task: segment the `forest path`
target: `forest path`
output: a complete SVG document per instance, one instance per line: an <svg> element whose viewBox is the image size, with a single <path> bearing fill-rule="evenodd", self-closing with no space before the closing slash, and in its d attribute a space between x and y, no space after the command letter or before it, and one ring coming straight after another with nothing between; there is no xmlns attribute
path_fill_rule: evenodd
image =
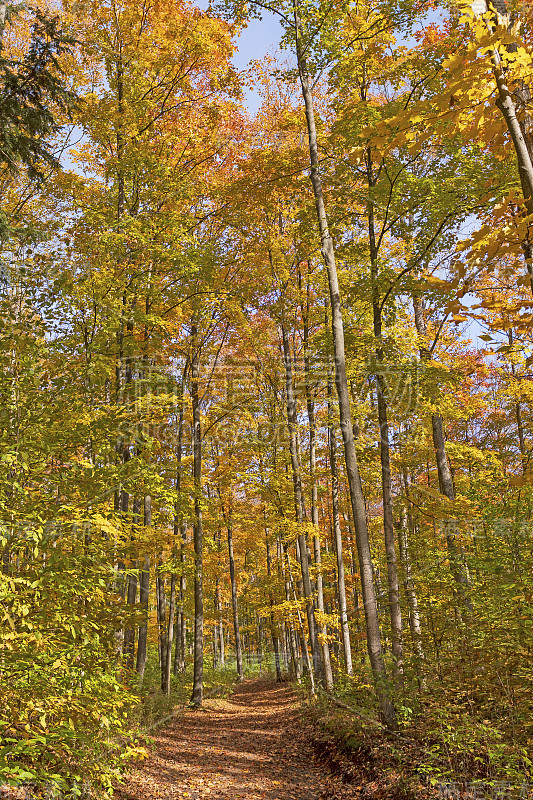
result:
<svg viewBox="0 0 533 800"><path fill-rule="evenodd" d="M198 800L205 798L256 800L321 800L350 797L349 788L336 780L315 760L312 743L312 729L302 720L296 696L287 685L269 681L247 680L237 686L231 698L206 700L204 711L185 711L156 736L156 751L131 773L127 782L115 795L122 800Z"/></svg>

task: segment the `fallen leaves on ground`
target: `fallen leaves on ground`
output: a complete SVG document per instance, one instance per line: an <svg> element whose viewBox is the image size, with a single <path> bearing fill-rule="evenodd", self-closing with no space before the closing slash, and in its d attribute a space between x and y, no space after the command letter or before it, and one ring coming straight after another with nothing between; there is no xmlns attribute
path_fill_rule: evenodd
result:
<svg viewBox="0 0 533 800"><path fill-rule="evenodd" d="M207 700L202 711L185 711L156 736L154 753L129 774L126 781L117 791L118 800L237 800L343 800L359 796L315 757L312 726L302 719L294 693L285 684L250 680L239 684L231 698Z"/></svg>

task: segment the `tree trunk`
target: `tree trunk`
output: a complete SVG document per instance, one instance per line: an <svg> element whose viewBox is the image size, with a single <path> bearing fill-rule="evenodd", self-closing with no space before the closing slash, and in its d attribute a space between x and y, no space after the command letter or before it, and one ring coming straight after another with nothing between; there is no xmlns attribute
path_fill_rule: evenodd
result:
<svg viewBox="0 0 533 800"><path fill-rule="evenodd" d="M7 0L1 0L0 5L0 53L3 48L3 41L5 29L6 22Z"/></svg>
<svg viewBox="0 0 533 800"><path fill-rule="evenodd" d="M316 626L310 576L306 533L301 530L304 524L306 517L302 491L300 464L298 455L297 434L297 414L292 375L292 364L288 336L283 322L281 328L285 368L287 417L289 433L289 446L292 470L295 511L296 520L300 529L298 536L299 557L301 569L303 594L306 604L306 610L312 659L315 672L319 662L319 656L316 635ZM308 648L304 642L305 652Z"/></svg>
<svg viewBox="0 0 533 800"><path fill-rule="evenodd" d="M524 128L514 98L518 95L510 90L507 82L506 69L498 49L494 48L491 53L493 72L496 81L498 97L495 104L501 112L510 135L517 159L519 178L521 183L526 215L533 216L533 143L530 136ZM526 268L530 278L530 288L533 295L533 243L531 239L531 222L529 222L527 235L522 244L526 264ZM492 36L495 32L494 26L490 19L485 18L485 25ZM492 12L493 8L486 2L486 10ZM507 50L511 51L512 46L515 50L517 45L507 45ZM510 14L510 18L516 25L516 20ZM505 10L505 0L501 0Z"/></svg>
<svg viewBox="0 0 533 800"><path fill-rule="evenodd" d="M168 625L166 639L166 654L164 662L164 672L162 672L162 681L161 688L162 692L168 696L170 695L171 683L172 653L172 647L174 639L175 622L176 590L177 578L174 572L171 576L170 592L168 612Z"/></svg>
<svg viewBox="0 0 533 800"><path fill-rule="evenodd" d="M271 569L271 564L270 545L268 535L268 531L265 527L266 550L267 566L267 574L269 582L270 625L270 629L275 659L276 678L278 682L281 681L282 677L279 653L279 643L274 612L274 601L271 583L272 570Z"/></svg>
<svg viewBox="0 0 533 800"><path fill-rule="evenodd" d="M515 416L517 424L517 430L521 457L522 471L525 474L527 468L528 460L526 453L526 448L524 430L521 407L521 403L518 401L515 405ZM508 332L509 347L512 348L513 344L513 331L511 328ZM517 378L515 365L511 357L510 361L511 365L511 372L514 378Z"/></svg>
<svg viewBox="0 0 533 800"><path fill-rule="evenodd" d="M140 575L139 583L140 595L140 603L143 610L143 621L139 629L136 665L136 671L143 678L147 657L147 643L148 621L149 599L150 573L150 559L147 555L144 560L144 565ZM148 494L144 499L144 526L147 528L151 527L151 498Z"/></svg>
<svg viewBox="0 0 533 800"><path fill-rule="evenodd" d="M180 388L178 430L176 454L176 488L177 500L175 511L173 531L174 541L172 551L174 563L177 557L177 543L180 539L180 557L183 564L183 537L185 530L185 524L180 507L181 495L182 462L183 446L184 414L184 397L185 383L188 366L188 361L186 361L182 372ZM180 614L176 615L176 598L177 578L174 566L171 578L169 605L169 617L166 644L166 650L165 669L162 675L162 690L165 695L170 695L171 685L172 659L172 648L175 636L176 620L180 623ZM174 665L174 675L176 673L175 660ZM181 614L184 608L181 604ZM181 591L181 579L180 581L180 593Z"/></svg>
<svg viewBox="0 0 533 800"><path fill-rule="evenodd" d="M215 621L213 628L214 666L215 667L219 660L219 630L220 608L220 579L217 574L215 581L214 608L213 606Z"/></svg>
<svg viewBox="0 0 533 800"><path fill-rule="evenodd" d="M372 577L372 565L363 494L358 468L353 431L345 361L343 320L333 241L330 235L319 168L318 147L312 93L310 88L308 71L301 40L302 36L298 0L294 1L296 51L299 75L305 107L310 153L311 179L316 205L317 219L320 233L322 252L327 270L332 314L332 323L335 369L335 380L339 403L340 426L342 431L346 466L356 537L366 623L368 652L383 721L391 729L397 729L396 713L390 698L382 649L375 594Z"/></svg>
<svg viewBox="0 0 533 800"><path fill-rule="evenodd" d="M175 675L185 672L186 660L186 622L184 604L185 604L186 578L184 573L186 533L187 527L186 521L182 520L181 532L180 555L180 575L178 601L177 630L175 640L174 665L173 670Z"/></svg>
<svg viewBox="0 0 533 800"><path fill-rule="evenodd" d="M422 691L427 687L423 672L424 656L420 618L418 607L418 600L412 577L412 572L409 547L409 539L408 535L413 529L409 510L401 509L400 557L403 563L405 576L404 587L409 609L409 623L413 645L413 649L416 659L416 670L418 674L419 686ZM404 480L407 492L406 474Z"/></svg>
<svg viewBox="0 0 533 800"><path fill-rule="evenodd" d="M219 629L219 641L220 663L223 668L225 665L225 655L224 632L224 627L223 620L222 611L220 608L218 631Z"/></svg>
<svg viewBox="0 0 533 800"><path fill-rule="evenodd" d="M298 655L298 650L292 615L291 611L288 623L288 645L290 654L291 666L290 674L293 679L300 683L301 679L300 661ZM277 544L278 548L278 562L280 566L282 578L285 590L285 598L287 602L291 602L291 585L289 575L284 563L285 550L285 546L278 540Z"/></svg>
<svg viewBox="0 0 533 800"><path fill-rule="evenodd" d="M432 435L435 452L440 493L453 503L455 500L455 494L452 476L446 452L442 415L433 412L431 419L432 427ZM469 589L468 577L463 568L461 555L456 543L453 531L453 520L446 522L446 536L447 548L450 559L450 567L461 603L467 614L473 614L473 607L468 593ZM431 359L431 354L426 345L427 329L420 300L417 296L413 296L413 305L416 330L421 340L419 349L421 361L426 362Z"/></svg>
<svg viewBox="0 0 533 800"><path fill-rule="evenodd" d="M229 507L227 521L227 533L230 573L233 620L235 643L236 665L238 678L241 682L244 677L241 639L240 634L238 606L237 590L233 546L233 539L231 513L231 506Z"/></svg>
<svg viewBox="0 0 533 800"><path fill-rule="evenodd" d="M131 622L125 632L124 649L126 656L126 665L128 669L133 670L135 662L135 627ZM138 584L137 573L128 575L127 603L130 607L135 606L137 597L137 582ZM132 531L131 542L133 548L135 539L135 535L139 525L140 517L140 500L136 496L133 501ZM131 570L137 570L137 560L131 560Z"/></svg>
<svg viewBox="0 0 533 800"><path fill-rule="evenodd" d="M129 670L133 670L135 661L135 628L130 622L125 631L124 644L124 654L126 658L126 666ZM127 603L129 607L134 607L136 603L137 593L137 576L133 574L128 575L127 598ZM137 561L131 561L131 568L136 569L137 565Z"/></svg>
<svg viewBox="0 0 533 800"><path fill-rule="evenodd" d="M320 614L324 615L323 579L321 563L321 549L319 531L318 498L316 475L316 429L314 405L310 381L309 336L309 312L310 308L309 285L309 274L307 280L307 298L305 311L303 315L303 333L305 385L309 432L309 461L311 492L311 519L314 531L313 538L314 557L317 572L316 585L317 606ZM330 654L327 636L327 625L322 621L318 628L319 632L318 636L322 661L322 673L325 687L328 692L333 691L333 678Z"/></svg>
<svg viewBox="0 0 533 800"><path fill-rule="evenodd" d="M380 434L380 452L385 548L387 563L388 595L391 630L393 665L393 674L397 686L401 688L403 681L403 660L402 621L397 562L394 533L392 491L389 430L386 386L383 374L380 369L384 357L382 345L382 311L378 283L378 252L376 243L374 209L371 201L367 209L370 251L374 335L376 340L376 360L377 364L376 379L378 419ZM367 179L369 191L375 183L372 172L371 152L367 151Z"/></svg>
<svg viewBox="0 0 533 800"><path fill-rule="evenodd" d="M166 610L165 576L159 571L156 578L156 589L158 629L158 642L159 660L161 676L160 685L162 686L163 682L163 678L166 669L167 641ZM160 559L159 569L160 569L162 559Z"/></svg>
<svg viewBox="0 0 533 800"><path fill-rule="evenodd" d="M333 531L334 544L337 566L337 578L339 614L346 672L349 676L353 676L353 669L350 636L347 613L346 592L344 571L342 535L339 512L339 491L335 431L331 406L332 384L331 372L328 376L328 413L330 469L331 473L332 499Z"/></svg>
<svg viewBox="0 0 533 800"><path fill-rule="evenodd" d="M296 612L301 639L301 648L304 666L309 677L312 696L315 695L315 686L314 675L307 645L307 640L305 633L302 617L300 611L293 578L287 546L285 549L285 553L289 578L293 593L293 597L296 608Z"/></svg>
<svg viewBox="0 0 533 800"><path fill-rule="evenodd" d="M491 56L498 93L496 104L501 111L510 134L518 161L519 175L528 215L533 215L533 163L528 148L526 139L519 120L512 94L508 87L504 69L498 49L494 49Z"/></svg>
<svg viewBox="0 0 533 800"><path fill-rule="evenodd" d="M193 687L191 704L196 707L201 707L203 699L203 661L204 631L203 584L203 536L201 494L202 490L202 443L201 422L199 400L199 358L197 332L197 324L193 323L191 332L193 353L191 364L191 386L193 421L193 453L194 505L195 509L193 531L195 560L194 601L195 614L194 623L194 664Z"/></svg>

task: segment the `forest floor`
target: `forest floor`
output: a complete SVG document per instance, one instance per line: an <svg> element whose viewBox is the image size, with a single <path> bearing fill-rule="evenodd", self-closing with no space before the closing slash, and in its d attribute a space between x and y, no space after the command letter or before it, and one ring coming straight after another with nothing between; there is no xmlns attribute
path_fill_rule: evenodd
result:
<svg viewBox="0 0 533 800"><path fill-rule="evenodd" d="M303 718L297 697L288 685L262 680L247 680L236 687L230 698L205 700L202 711L185 710L157 734L153 753L129 774L115 795L118 800L198 800L205 798L260 800L339 800L360 796L361 787L351 787L330 772L325 764L319 761L316 752L313 726Z"/></svg>

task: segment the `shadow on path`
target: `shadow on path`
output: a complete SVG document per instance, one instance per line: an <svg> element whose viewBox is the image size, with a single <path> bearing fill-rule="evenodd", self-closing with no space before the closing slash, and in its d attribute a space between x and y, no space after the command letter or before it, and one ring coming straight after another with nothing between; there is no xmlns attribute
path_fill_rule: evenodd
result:
<svg viewBox="0 0 533 800"><path fill-rule="evenodd" d="M330 796L331 778L314 760L309 730L302 721L293 692L285 685L266 681L248 680L239 685L229 699L207 700L203 711L185 711L156 737L156 751L129 776L128 782L115 794L121 800L198 800L206 798L256 800L319 800Z"/></svg>

